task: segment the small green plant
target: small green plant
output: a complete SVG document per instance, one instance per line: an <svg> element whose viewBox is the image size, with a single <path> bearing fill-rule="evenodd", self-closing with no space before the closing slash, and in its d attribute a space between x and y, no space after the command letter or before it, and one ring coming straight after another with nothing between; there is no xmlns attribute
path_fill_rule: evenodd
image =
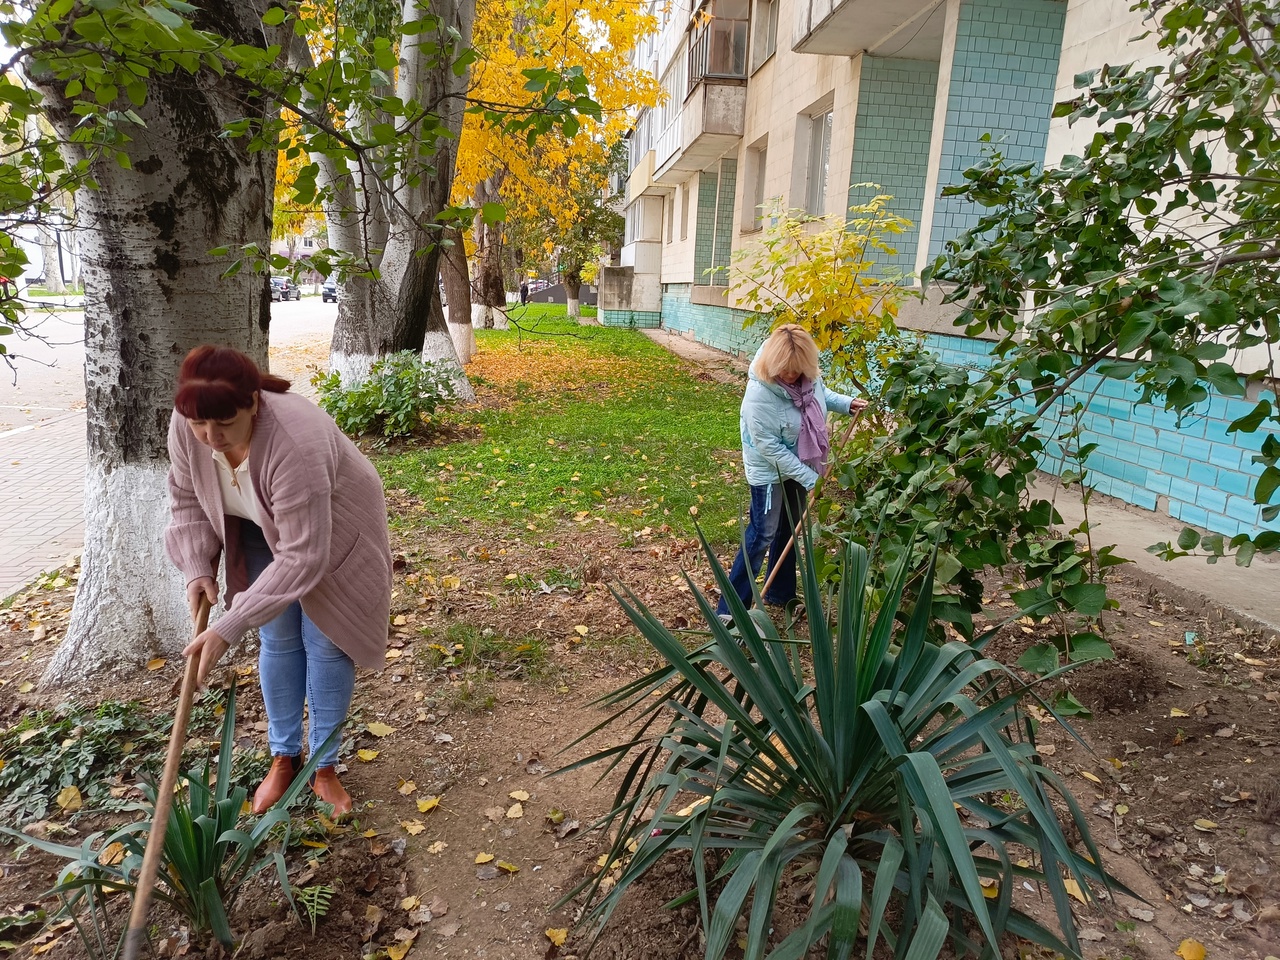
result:
<svg viewBox="0 0 1280 960"><path fill-rule="evenodd" d="M333 886L325 884L318 884L299 889L294 887L294 898L295 902L305 914L310 924L312 935L316 933L317 921L326 915L330 907L335 890Z"/></svg>
<svg viewBox="0 0 1280 960"><path fill-rule="evenodd" d="M380 359L373 364L367 378L345 387L338 372L317 372L311 381L318 388L320 405L345 432L356 435L377 432L388 438L409 436L422 427L423 422L455 398L452 373L443 364L424 360L413 351L402 351Z"/></svg>
<svg viewBox="0 0 1280 960"><path fill-rule="evenodd" d="M269 866L275 866L286 897L294 904L282 852L289 845L289 806L305 786L327 744L315 753L276 805L246 831L238 826L249 791L232 780L235 722L235 685L228 692L215 770L207 758L194 770L182 771L171 806L154 900L168 904L198 932L210 932L227 947L234 943L227 916L244 882ZM91 957L114 957L125 931L115 931L108 908L108 896L122 891L133 893L155 811L156 787L144 781L145 802L127 807L143 814L143 819L113 831L97 831L76 847L30 837L4 825L0 832L67 861L56 885L45 895L58 899L61 909L54 919L72 918ZM279 846L264 853L264 847L274 843L273 835L279 836Z"/></svg>
<svg viewBox="0 0 1280 960"><path fill-rule="evenodd" d="M7 915L0 915L0 951L16 951L19 942L9 938L17 935L23 939L43 924L46 918L46 912L42 909L35 908L23 910L17 914Z"/></svg>
<svg viewBox="0 0 1280 960"><path fill-rule="evenodd" d="M847 958L864 929L870 958L883 937L895 957L932 960L950 939L959 952L994 952L1009 934L1079 958L1067 878L1089 897L1092 885L1115 885L1104 871L1084 813L1057 775L1042 765L1020 704L1028 697L1052 713L1023 680L981 653L994 631L969 644L930 642L932 563L921 574L914 610L900 622L900 602L911 568L905 553L884 588L875 590L867 549L850 542L837 557L818 559L806 530L801 568L810 639L807 651L791 631L783 636L761 612L744 608L704 539L704 546L737 628L725 626L694 582L688 581L710 630L710 639L692 652L629 592L616 594L626 613L668 664L603 698L618 711L583 739L623 716L635 716L638 727L622 744L601 751L565 769L607 759L610 769L629 761L607 822L617 837L603 862L620 864L584 881L568 895L588 894L584 920L605 923L627 890L671 850L690 850L696 889L673 903L699 900L708 960L725 957L745 916L746 960L798 958L826 938L828 957ZM1062 937L1013 905L1014 888L1028 881L1048 889ZM805 883L808 916L774 934L780 890ZM1063 803L1087 853L1076 853L1065 837L1053 802ZM839 564L839 587L824 586L819 571Z"/></svg>

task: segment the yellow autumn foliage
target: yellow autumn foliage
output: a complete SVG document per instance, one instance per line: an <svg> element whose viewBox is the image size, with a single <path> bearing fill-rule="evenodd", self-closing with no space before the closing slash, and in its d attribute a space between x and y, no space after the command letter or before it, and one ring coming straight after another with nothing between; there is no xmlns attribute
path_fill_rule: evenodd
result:
<svg viewBox="0 0 1280 960"><path fill-rule="evenodd" d="M523 137L502 134L479 112L468 112L460 140L453 189L454 203L469 203L479 185L495 175L502 179L500 195L512 219L549 209L558 222L571 223L579 211L573 197L603 187L604 157L630 127L635 109L656 104L661 91L653 75L630 64L631 53L639 41L657 26L646 5L629 0L558 0L535 4L522 0L479 0L472 42L481 57L473 66L468 100L519 113L533 104L537 95L525 90L524 69L543 68L560 72L580 66L594 99L602 107L600 121L584 116L579 132L570 139L557 132L540 136L531 148Z"/></svg>

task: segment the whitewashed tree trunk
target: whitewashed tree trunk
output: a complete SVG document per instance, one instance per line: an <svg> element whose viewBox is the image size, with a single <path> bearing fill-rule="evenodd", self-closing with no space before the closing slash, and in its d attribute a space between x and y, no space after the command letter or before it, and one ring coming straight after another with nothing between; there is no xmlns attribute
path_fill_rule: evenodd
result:
<svg viewBox="0 0 1280 960"><path fill-rule="evenodd" d="M474 357L477 348L471 317L472 290L465 250L465 242L461 232L455 227L447 232L447 244L442 251L440 266L441 279L448 302L447 320L460 363L466 365Z"/></svg>
<svg viewBox="0 0 1280 960"><path fill-rule="evenodd" d="M270 304L266 279L247 270L223 280L226 263L208 256L210 248L268 244L276 159L273 151L249 152L246 140L221 137L223 117L266 114L266 107L212 74L194 78L178 72L148 81L148 102L135 109L146 125L132 130L127 150L133 170L122 169L112 155L93 161L92 174L100 187L79 197L85 302L88 467L82 573L66 638L44 672L45 684L69 683L101 671L135 669L157 654L176 655L191 635L182 577L163 556L163 530L167 520L167 431L177 370L187 350L206 341L238 347L265 365ZM250 0L203 0L238 43L262 44L264 28ZM50 122L68 142L77 120L60 84L43 85ZM83 156L73 143L66 150L73 162Z"/></svg>
<svg viewBox="0 0 1280 960"><path fill-rule="evenodd" d="M38 229L44 277L44 287L48 292L59 294L65 292L65 287L58 250L58 243L55 228L46 224L41 224Z"/></svg>
<svg viewBox="0 0 1280 960"><path fill-rule="evenodd" d="M577 319L581 317L580 300L576 298L567 298L567 317Z"/></svg>
<svg viewBox="0 0 1280 960"><path fill-rule="evenodd" d="M510 326L506 307L492 306L480 303L472 303L472 329L488 329L509 330Z"/></svg>

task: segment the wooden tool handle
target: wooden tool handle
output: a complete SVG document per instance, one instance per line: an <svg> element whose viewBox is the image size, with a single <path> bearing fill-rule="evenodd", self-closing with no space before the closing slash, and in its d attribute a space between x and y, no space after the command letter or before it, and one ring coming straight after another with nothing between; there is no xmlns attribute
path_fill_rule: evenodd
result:
<svg viewBox="0 0 1280 960"><path fill-rule="evenodd" d="M123 954L124 960L137 960L147 939L147 919L150 900L158 874L170 812L198 676L199 656L190 656L187 660L177 712L175 716L150 830L138 879ZM194 636L197 637L207 629L210 607L208 600L202 597L196 618Z"/></svg>

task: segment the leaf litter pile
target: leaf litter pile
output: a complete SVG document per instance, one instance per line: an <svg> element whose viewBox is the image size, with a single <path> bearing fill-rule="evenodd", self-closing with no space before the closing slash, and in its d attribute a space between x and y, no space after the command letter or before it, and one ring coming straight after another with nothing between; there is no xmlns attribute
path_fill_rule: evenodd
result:
<svg viewBox="0 0 1280 960"><path fill-rule="evenodd" d="M546 774L571 758L562 748L604 718L589 702L654 665L607 590L624 582L673 627L696 628L696 609L681 571L706 590L712 580L686 519L655 502L631 522L632 501L549 510L533 532L521 524L416 525L403 519L425 503L388 479L397 574L386 670L361 674L342 761L358 815L339 825L308 808L288 860L302 920L287 909L272 871L262 873L231 917L244 958L578 957L588 942L573 926L575 907L552 906L584 874L620 866L601 862L607 839L591 826L610 805L614 783L597 784L590 770L552 778ZM1071 690L1094 714L1075 723L1090 751L1040 716L1045 758L1089 811L1109 869L1147 901L1076 903L1087 954L1097 958L1259 958L1280 951L1280 639L1138 574L1122 573L1110 588L1122 606L1106 623L1118 657L1071 674ZM50 772L7 822L66 843L122 819L111 804L137 798L131 776L163 748L163 738L96 706L137 701L145 715L169 714L182 663L160 650L140 674L74 693L41 690L35 683L66 627L78 569L72 564L37 581L0 612L0 784L39 749ZM631 357L576 355L577 341L486 341L471 375L481 377L481 405L491 416L527 405L581 404L586 393L605 406L654 371L627 372ZM639 886L622 906L592 956L660 960L702 956L695 911L656 909L691 883L688 863L672 860ZM0 945L14 943L13 956L85 957L71 926L33 922L57 870L50 858L0 847ZM242 679L236 741L249 779L265 770L265 723L251 642L227 662ZM160 908L152 913L161 957L215 954ZM1008 626L991 651L1009 663L1043 636L1035 623ZM1007 619L1016 583L991 580L986 601L991 622ZM188 756L216 750L213 721L192 731ZM715 481L734 502L742 498L741 481L729 471ZM720 389L687 364L675 371L705 391ZM583 753L620 738L620 729L578 748ZM1019 890L1022 905L1033 909L1043 892ZM720 410L736 407L736 388L728 384ZM483 423L473 454L492 448ZM731 534L721 534L721 555L729 560ZM556 391L587 383L568 401Z"/></svg>

